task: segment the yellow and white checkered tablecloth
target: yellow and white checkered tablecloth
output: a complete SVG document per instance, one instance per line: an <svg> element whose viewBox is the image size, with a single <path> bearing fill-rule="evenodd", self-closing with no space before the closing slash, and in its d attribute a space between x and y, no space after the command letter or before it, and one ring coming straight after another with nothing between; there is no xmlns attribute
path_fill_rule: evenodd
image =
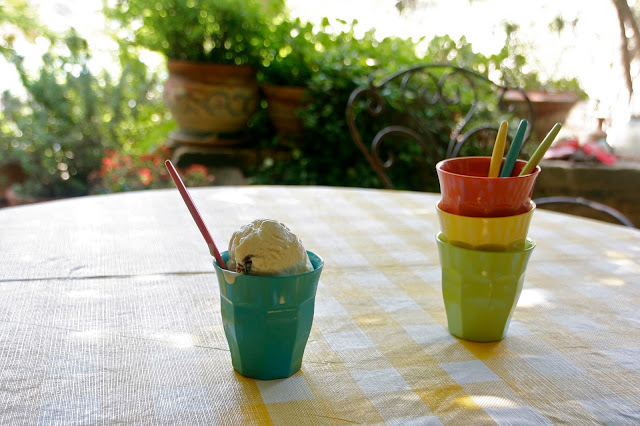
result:
<svg viewBox="0 0 640 426"><path fill-rule="evenodd" d="M317 295L314 322L300 371L287 379L260 382L234 373L221 322L219 293L207 248L175 189L82 198L0 210L0 424L412 424L639 424L640 418L640 231L540 210L535 212L530 235L538 243L527 270L525 286L505 340L493 343L473 343L453 338L447 331L438 255L434 237L439 227L434 207L440 195L397 191L315 187L248 186L195 189L191 193L221 250L236 228L260 216L284 221L325 263Z"/></svg>

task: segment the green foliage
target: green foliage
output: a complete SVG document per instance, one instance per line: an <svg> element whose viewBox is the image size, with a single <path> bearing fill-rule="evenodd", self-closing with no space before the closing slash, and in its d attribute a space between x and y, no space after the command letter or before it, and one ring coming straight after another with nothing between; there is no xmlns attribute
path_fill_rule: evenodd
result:
<svg viewBox="0 0 640 426"><path fill-rule="evenodd" d="M311 41L321 58L317 63L318 67L307 87L309 103L301 113L305 128L303 136L289 161L280 161L269 160L253 174L252 181L256 183L272 183L372 187L381 185L378 178L352 140L345 119L345 109L349 96L354 89L367 83L370 77L379 77L416 62L415 41L396 38L386 38L378 42L372 29L359 38L355 35L357 22L331 21L325 20L319 31L315 31Z"/></svg>
<svg viewBox="0 0 640 426"><path fill-rule="evenodd" d="M353 141L346 123L345 110L348 98L354 89L367 85L369 78L378 81L398 70L419 64L449 64L472 70L485 77L500 75L510 84L523 84L526 88L541 87L537 75L527 75L522 71L527 57L505 47L500 55L488 56L475 52L464 36L457 41L448 36L436 37L429 41L423 56L417 56L416 48L423 40L417 41L393 38L376 41L374 30L367 32L361 37L355 37L357 21L350 24L340 21L330 22L325 20L319 30L313 31L309 40L314 45L319 56L317 69L307 86L309 103L301 112L305 129L289 161L269 159L251 176L254 183L269 183L380 187L381 183ZM465 78L453 78L447 86L449 91L444 93L452 99L460 97L460 106L441 102L420 110L416 105L416 114L433 133L436 139L435 158L443 158L450 138L451 124L470 105L472 94ZM438 183L431 164L420 147L405 140L394 140L401 146L395 158L396 166L389 171L395 186L401 189L417 189L438 190ZM479 101L485 105L466 129L473 128L476 124L497 123L509 117L507 113L497 109L495 93L491 87L479 88ZM384 97L389 100L389 116L372 119L360 123L365 143L370 143L376 131L384 127L387 119L401 108L396 103L400 98L399 88L390 87ZM490 144L496 134L480 133L473 140L465 145L460 155L490 155ZM506 56L515 57L516 67L508 69ZM424 89L434 82L427 80L420 82Z"/></svg>
<svg viewBox="0 0 640 426"><path fill-rule="evenodd" d="M82 187L89 174L96 166L101 154L101 148L92 135L97 134L95 115L96 102L91 86L95 83L86 66L88 55L87 45L72 32L63 42L68 48L68 55L57 55L49 52L42 57L43 63L37 78L31 79L24 67L22 58L16 55L8 55L10 60L15 66L30 97L24 102L6 92L2 97L4 122L13 124L2 129L2 149L8 152L4 159L17 159L30 178L25 184L25 189L32 193L41 192L40 183L43 187L41 196L56 196L64 194L75 195L83 192Z"/></svg>
<svg viewBox="0 0 640 426"><path fill-rule="evenodd" d="M310 22L303 23L299 18L292 20L287 18L279 17L274 20L265 30L264 47L261 51L260 77L263 82L276 85L305 86L310 82L313 74L319 70L320 55L315 51L313 26Z"/></svg>
<svg viewBox="0 0 640 426"><path fill-rule="evenodd" d="M146 67L132 53L121 52L122 73L117 80L106 73L94 75L88 65L91 58L89 45L72 29L62 38L50 38L50 49L43 55L41 65L35 74L25 67L23 59L9 43L3 53L4 58L16 68L26 94L22 95L3 92L0 113L0 164L18 164L28 177L16 187L19 192L40 197L55 197L87 194L90 190L89 180L99 168L106 148L130 151L149 130L163 126L166 121L161 104L158 80L153 76L147 76Z"/></svg>
<svg viewBox="0 0 640 426"><path fill-rule="evenodd" d="M134 44L163 54L169 59L226 64L248 64L255 65L259 63L263 40L262 30L267 24L267 16L282 9L284 3L280 0L267 1L265 6L255 0L120 0L110 7L105 0L104 14L120 27L122 36L126 34Z"/></svg>

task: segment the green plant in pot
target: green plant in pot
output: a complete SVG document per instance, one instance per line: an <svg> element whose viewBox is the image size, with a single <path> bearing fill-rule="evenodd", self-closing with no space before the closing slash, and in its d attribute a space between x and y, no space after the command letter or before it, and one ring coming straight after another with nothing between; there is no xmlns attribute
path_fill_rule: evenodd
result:
<svg viewBox="0 0 640 426"><path fill-rule="evenodd" d="M314 45L313 25L308 22L304 23L298 18L293 20L281 18L277 18L265 29L265 47L262 51L262 58L259 76L262 89L268 104L267 110L270 118L280 136L286 141L294 139L302 132L302 121L299 115L300 109L304 107L306 89L314 73L318 71L317 54Z"/></svg>
<svg viewBox="0 0 640 426"><path fill-rule="evenodd" d="M163 54L168 60L169 78L165 85L164 100L180 129L175 140L180 141L216 142L219 135L235 134L244 130L248 120L258 105L259 99L256 67L259 62L259 52L263 46L262 31L268 21L269 14L282 5L281 1L229 0L119 0L115 5L105 8L105 14L128 30L134 44Z"/></svg>

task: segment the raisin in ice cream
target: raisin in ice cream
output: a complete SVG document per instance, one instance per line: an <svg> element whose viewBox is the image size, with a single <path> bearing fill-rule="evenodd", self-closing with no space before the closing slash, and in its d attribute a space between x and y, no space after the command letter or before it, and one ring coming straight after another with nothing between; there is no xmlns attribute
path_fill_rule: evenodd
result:
<svg viewBox="0 0 640 426"><path fill-rule="evenodd" d="M290 231L288 227L278 221L267 219L257 219L234 232L229 244L229 259L226 266L230 270L245 274L267 276L278 276L293 275L311 271L313 267L303 245L298 237Z"/></svg>

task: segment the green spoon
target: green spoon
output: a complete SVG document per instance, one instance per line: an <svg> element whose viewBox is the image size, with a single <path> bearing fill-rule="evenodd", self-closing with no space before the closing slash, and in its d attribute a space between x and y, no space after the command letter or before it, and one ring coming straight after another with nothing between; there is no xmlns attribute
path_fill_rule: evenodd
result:
<svg viewBox="0 0 640 426"><path fill-rule="evenodd" d="M551 130L540 144L532 156L526 164L518 176L523 176L532 172L541 160L544 155L548 149L554 141L560 130L563 124L557 122Z"/></svg>

